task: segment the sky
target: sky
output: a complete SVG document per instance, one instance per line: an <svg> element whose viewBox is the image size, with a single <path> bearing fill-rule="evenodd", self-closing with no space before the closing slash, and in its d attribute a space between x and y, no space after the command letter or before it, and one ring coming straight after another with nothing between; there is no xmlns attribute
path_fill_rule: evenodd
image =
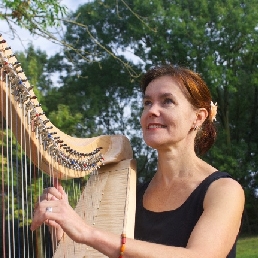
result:
<svg viewBox="0 0 258 258"><path fill-rule="evenodd" d="M11 47L13 52L20 51L22 51L27 48L28 43L32 43L35 47L45 51L50 56L54 55L55 53L59 52L60 48L59 46L45 39L38 36L36 36L32 37L27 31L17 27L16 29L19 33L21 40L17 38L13 39L8 27L7 23L4 21L0 20L0 33L3 34L3 38L7 41L7 44ZM68 11L75 11L78 7L79 6L89 1L87 0L61 0L60 3L68 7Z"/></svg>

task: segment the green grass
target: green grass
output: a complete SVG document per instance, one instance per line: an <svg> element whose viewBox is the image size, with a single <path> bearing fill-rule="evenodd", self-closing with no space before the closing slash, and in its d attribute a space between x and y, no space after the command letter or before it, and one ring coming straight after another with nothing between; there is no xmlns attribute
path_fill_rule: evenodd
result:
<svg viewBox="0 0 258 258"><path fill-rule="evenodd" d="M250 237L246 238L240 238L237 243L237 258L258 258L258 237Z"/></svg>

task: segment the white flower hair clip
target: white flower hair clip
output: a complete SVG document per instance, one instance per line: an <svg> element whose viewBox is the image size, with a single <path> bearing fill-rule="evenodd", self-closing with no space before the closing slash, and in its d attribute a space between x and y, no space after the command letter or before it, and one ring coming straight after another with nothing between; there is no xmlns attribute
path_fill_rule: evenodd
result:
<svg viewBox="0 0 258 258"><path fill-rule="evenodd" d="M214 104L211 100L211 112L210 117L212 122L215 120L216 121L217 110L218 106L217 107L217 102Z"/></svg>

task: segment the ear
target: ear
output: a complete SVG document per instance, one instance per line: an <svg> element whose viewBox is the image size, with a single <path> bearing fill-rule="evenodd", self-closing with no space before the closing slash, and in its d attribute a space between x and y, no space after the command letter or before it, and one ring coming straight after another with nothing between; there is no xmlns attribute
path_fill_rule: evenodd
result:
<svg viewBox="0 0 258 258"><path fill-rule="evenodd" d="M203 123L206 119L208 117L208 113L207 109L203 108L198 108L200 109L197 109L196 115L196 119L194 123L194 127L193 125L194 128L199 128L201 127Z"/></svg>

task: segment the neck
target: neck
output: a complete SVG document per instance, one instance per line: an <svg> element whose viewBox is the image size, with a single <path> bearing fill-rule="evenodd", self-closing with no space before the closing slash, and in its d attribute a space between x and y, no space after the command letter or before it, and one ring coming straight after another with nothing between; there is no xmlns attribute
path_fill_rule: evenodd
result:
<svg viewBox="0 0 258 258"><path fill-rule="evenodd" d="M194 150L187 150L187 148L182 151L177 149L173 149L168 151L158 151L158 168L156 176L158 180L159 179L169 183L170 181L178 179L179 180L190 179L188 178L198 177L198 173L202 171L201 167L202 167L204 162L199 158L195 154Z"/></svg>

